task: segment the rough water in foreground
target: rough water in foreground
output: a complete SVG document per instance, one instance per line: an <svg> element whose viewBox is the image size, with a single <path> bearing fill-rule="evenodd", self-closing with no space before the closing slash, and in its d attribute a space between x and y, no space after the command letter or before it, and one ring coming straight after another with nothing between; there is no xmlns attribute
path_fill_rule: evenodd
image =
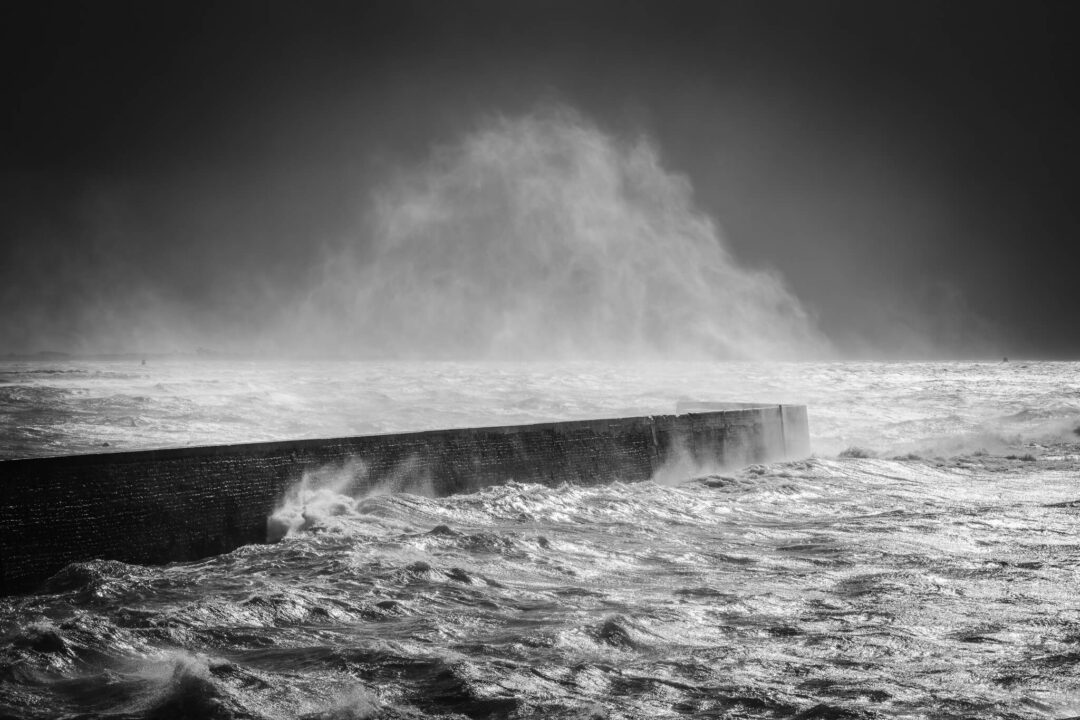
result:
<svg viewBox="0 0 1080 720"><path fill-rule="evenodd" d="M588 488L511 484L449 499L387 493L351 499L325 491L302 498L306 523L283 541L197 562L153 568L97 561L68 566L33 595L0 599L0 718L1066 718L1080 715L1080 385L1077 364L453 364L151 362L0 362L0 456L7 457L666 412L680 399L807 403L815 458L732 470L710 476Z"/></svg>

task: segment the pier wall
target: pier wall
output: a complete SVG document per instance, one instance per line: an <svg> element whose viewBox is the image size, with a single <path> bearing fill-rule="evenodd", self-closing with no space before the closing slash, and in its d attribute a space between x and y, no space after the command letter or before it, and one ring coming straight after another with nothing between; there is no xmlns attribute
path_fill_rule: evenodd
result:
<svg viewBox="0 0 1080 720"><path fill-rule="evenodd" d="M329 471L347 479L346 492L357 495L379 488L442 496L510 482L594 484L643 481L673 465L703 474L748 464L808 456L809 450L805 407L752 405L703 407L682 414L294 441L109 453L0 461L0 595L32 591L69 563L99 558L147 565L198 559L269 539L267 519L290 488L308 473Z"/></svg>

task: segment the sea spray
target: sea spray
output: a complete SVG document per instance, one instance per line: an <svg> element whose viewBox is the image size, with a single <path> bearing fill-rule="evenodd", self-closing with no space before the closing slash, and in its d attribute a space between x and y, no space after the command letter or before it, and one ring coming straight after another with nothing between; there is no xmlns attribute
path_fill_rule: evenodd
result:
<svg viewBox="0 0 1080 720"><path fill-rule="evenodd" d="M367 464L357 457L343 463L323 466L305 471L300 480L290 487L267 521L267 538L271 543L293 536L331 518L354 515L360 502L368 498L404 492L422 496L434 496L431 475L422 468L416 456L408 456L382 476L372 477Z"/></svg>
<svg viewBox="0 0 1080 720"><path fill-rule="evenodd" d="M575 112L558 107L515 118L495 117L455 145L442 148L421 168L407 172L377 195L371 244L360 243L330 260L319 283L288 324L311 345L343 354L389 357L533 359L546 358L802 358L823 354L827 345L807 313L776 274L741 267L730 254L713 220L695 208L689 179L664 169L656 148L646 139L624 140L610 136Z"/></svg>

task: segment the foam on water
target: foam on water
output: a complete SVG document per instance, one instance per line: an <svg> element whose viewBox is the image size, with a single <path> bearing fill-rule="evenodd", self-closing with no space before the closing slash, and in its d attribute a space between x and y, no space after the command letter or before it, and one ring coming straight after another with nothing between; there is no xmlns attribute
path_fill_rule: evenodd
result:
<svg viewBox="0 0 1080 720"><path fill-rule="evenodd" d="M282 504L284 540L205 560L157 568L98 561L68 566L35 595L0 600L0 714L11 717L212 718L576 718L753 717L796 718L1062 718L1080 714L1080 643L1077 457L1075 364L725 365L682 363L655 365L269 364L176 363L130 370L106 362L8 368L3 422L14 428L22 411L66 451L76 450L129 395L155 431L129 428L128 448L163 439L196 441L204 426L185 436L188 418L214 425L231 397L255 398L229 439L288 430L273 414L288 411L304 421L325 407L324 429L365 421L396 428L419 422L418 404L439 424L604 415L670 409L679 398L807 401L816 458L673 482L554 488L518 483L438 500L409 492L343 497L331 474L313 476ZM65 405L70 397L108 399L79 414ZM877 457L836 457L851 444L873 451ZM178 416L173 388L179 383L191 404Z"/></svg>
<svg viewBox="0 0 1080 720"><path fill-rule="evenodd" d="M814 450L831 455L854 445L892 454L940 449L947 454L1004 446L1020 439L1068 439L1080 415L1080 392L1074 379L1077 366L1071 363L732 363L684 362L628 363L294 362L198 361L174 359L143 366L130 362L0 363L0 457L35 456L110 449L130 449L334 436L673 412L678 400L745 400L809 405Z"/></svg>

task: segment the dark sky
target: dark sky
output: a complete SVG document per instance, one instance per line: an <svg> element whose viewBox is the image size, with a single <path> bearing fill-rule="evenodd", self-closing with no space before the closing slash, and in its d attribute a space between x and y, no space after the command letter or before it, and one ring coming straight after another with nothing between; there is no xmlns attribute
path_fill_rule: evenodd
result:
<svg viewBox="0 0 1080 720"><path fill-rule="evenodd" d="M494 114L528 113L543 103L566 104L614 135L651 137L666 168L690 178L697 206L717 220L740 263L779 272L843 354L857 356L1080 357L1080 328L1074 318L1078 229L1080 5L1068 2L588 2L109 2L57 3L5 2L0 10L5 106L0 161L0 351L138 349L149 322L183 326L178 336L208 343L273 321L268 299L298 291L330 248L353 235L373 189ZM142 337L116 330L138 316Z"/></svg>

